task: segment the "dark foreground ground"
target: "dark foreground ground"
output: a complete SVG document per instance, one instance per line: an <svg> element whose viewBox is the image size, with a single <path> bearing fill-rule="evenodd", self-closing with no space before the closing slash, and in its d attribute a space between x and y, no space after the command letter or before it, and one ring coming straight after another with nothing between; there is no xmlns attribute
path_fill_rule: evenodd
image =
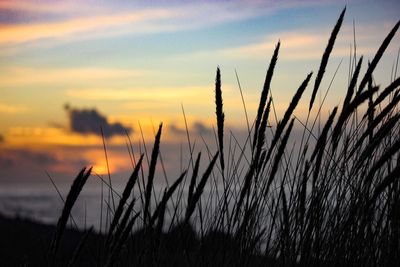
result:
<svg viewBox="0 0 400 267"><path fill-rule="evenodd" d="M38 223L25 219L16 218L12 219L0 215L0 266L47 266L47 252L55 230L54 226L47 225ZM60 248L58 263L60 265L67 265L73 253L74 249L83 235L83 233L75 230L66 230L65 234L62 240L62 245ZM78 260L80 266L89 266L95 264L93 254L90 258L89 255L82 257ZM90 253L96 240L100 238L97 234L92 234L89 238L88 244L91 244L91 248L87 247L84 254Z"/></svg>
<svg viewBox="0 0 400 267"><path fill-rule="evenodd" d="M143 231L138 231L133 234L126 245L122 249L117 261L115 266L219 266L274 266L273 262L263 257L253 255L239 258L239 248L231 238L221 233L210 233L202 238L201 243L190 227L178 229L172 229L169 234L162 234L161 239L155 241L151 233L145 235ZM55 230L54 226L42 224L25 219L17 218L6 218L0 214L0 266L48 266L48 250ZM105 237L95 233L91 233L78 259L74 266L102 266L102 252ZM60 248L55 266L67 266L84 233L79 231L68 229L63 235ZM149 250L148 247L156 247L154 242L158 242L156 250Z"/></svg>

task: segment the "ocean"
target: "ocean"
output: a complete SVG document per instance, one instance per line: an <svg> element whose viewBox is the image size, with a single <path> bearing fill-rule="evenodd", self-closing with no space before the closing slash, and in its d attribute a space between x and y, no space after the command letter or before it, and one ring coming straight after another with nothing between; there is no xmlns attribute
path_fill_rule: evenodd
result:
<svg viewBox="0 0 400 267"><path fill-rule="evenodd" d="M56 224L61 214L64 205L63 201L66 197L70 188L70 184L65 184L57 185L58 193L55 187L49 182L48 184L39 184L35 183L29 184L9 184L0 186L0 213L6 216L13 218L17 217L30 219L39 222L47 224ZM104 230L107 215L107 211L114 210L112 200L108 193L109 189L98 184L86 184L72 210L72 217L69 221L71 227L82 229L94 226L95 231ZM165 220L165 225L169 225L171 221L171 212L174 208L171 203L177 203L177 199L180 195L183 198L182 203L186 203L187 193L185 188L181 193L175 192L173 198L168 202ZM113 184L114 194L114 204L118 206L119 196L122 192L125 184ZM152 204L154 204L154 196L160 200L165 187L159 184L155 184L152 199ZM140 194L136 185L135 187L134 194L137 199L135 206L137 211L141 209ZM206 187L201 198L206 202L211 192ZM211 212L210 205L207 208L207 212ZM182 209L177 212L184 212ZM182 213L178 216L182 217Z"/></svg>
<svg viewBox="0 0 400 267"><path fill-rule="evenodd" d="M2 185L0 188L0 213L9 217L15 217L26 218L48 224L56 224L59 217L62 211L63 205L63 199L65 199L71 185L65 184L56 186L63 197L61 198L57 191L50 183L48 184L32 184ZM93 225L98 229L100 215L101 201L101 186L86 186L82 191L73 209L72 214L73 219L80 228Z"/></svg>

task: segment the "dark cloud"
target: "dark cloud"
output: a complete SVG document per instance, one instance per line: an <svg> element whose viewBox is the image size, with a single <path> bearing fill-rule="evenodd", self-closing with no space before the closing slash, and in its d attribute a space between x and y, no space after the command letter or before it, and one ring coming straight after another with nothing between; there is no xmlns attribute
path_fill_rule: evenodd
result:
<svg viewBox="0 0 400 267"><path fill-rule="evenodd" d="M177 135L181 135L186 133L186 130L178 127L177 125L173 124L172 123L169 127L169 129L172 133Z"/></svg>
<svg viewBox="0 0 400 267"><path fill-rule="evenodd" d="M7 168L13 167L17 167L21 162L26 162L37 165L52 165L60 163L58 159L52 155L46 153L40 152L31 151L22 149L17 149L15 150L11 150L1 151L0 160L0 167Z"/></svg>
<svg viewBox="0 0 400 267"><path fill-rule="evenodd" d="M189 129L189 134L201 135L204 136L212 133L212 129L208 127L203 123L199 121L197 121L193 123ZM184 128L179 128L177 125L173 124L169 126L169 130L174 134L181 135L186 134L186 129Z"/></svg>
<svg viewBox="0 0 400 267"><path fill-rule="evenodd" d="M200 122L195 122L192 127L193 127L193 129L197 134L202 135L207 135L212 133L212 129L208 127L204 124Z"/></svg>
<svg viewBox="0 0 400 267"><path fill-rule="evenodd" d="M0 143L6 142L5 141L5 140L4 136L0 134Z"/></svg>
<svg viewBox="0 0 400 267"><path fill-rule="evenodd" d="M100 127L102 127L105 138L111 137L115 135L123 135L131 133L133 129L125 126L118 122L113 123L109 123L107 118L103 115L99 113L96 109L81 109L73 108L66 104L65 108L68 113L70 122L70 130L77 133L84 134L92 134L101 135Z"/></svg>

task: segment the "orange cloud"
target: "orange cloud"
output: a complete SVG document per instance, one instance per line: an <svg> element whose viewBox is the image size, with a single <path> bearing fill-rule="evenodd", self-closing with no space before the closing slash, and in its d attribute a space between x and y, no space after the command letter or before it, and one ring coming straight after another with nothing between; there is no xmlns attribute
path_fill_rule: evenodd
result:
<svg viewBox="0 0 400 267"><path fill-rule="evenodd" d="M279 55L279 59L288 60L320 60L329 39L332 29L328 28L307 29L292 31L286 31L271 33L259 40L254 42L235 47L227 47L219 50L194 52L190 54L183 54L175 57L175 59L183 60L198 60L221 58L238 59L265 60L269 58L279 40L281 41L281 46ZM381 43L395 24L395 22L388 21L378 25L356 25L356 31L357 55L371 56L374 55ZM350 51L349 45L354 43L353 26L343 25L336 40L335 46L332 52L332 56L348 58ZM400 40L400 36L397 34L386 52L397 53L398 48L394 44Z"/></svg>
<svg viewBox="0 0 400 267"><path fill-rule="evenodd" d="M169 100L173 99L177 100L185 98L197 98L196 101L199 101L199 97L203 98L205 92L212 92L209 86L188 86L186 87L172 87L152 88L148 88L116 89L94 89L96 88L88 89L73 89L67 90L67 95L73 97L81 99L90 100L134 100L145 101L150 100L150 102L156 100Z"/></svg>
<svg viewBox="0 0 400 267"><path fill-rule="evenodd" d="M265 55L272 53L279 39L281 42L281 46L279 58L287 60L307 60L320 59L328 41L329 37L329 30L326 34L318 33L296 32L289 32L277 33L267 37L264 41L239 47L226 49L221 51L222 55L229 57L242 58L262 58L264 61ZM332 53L333 56L346 57L349 55L349 44L353 41L347 36L344 41L339 35L337 44ZM374 52L374 48L369 45L367 46L359 46L357 49L360 54L370 54Z"/></svg>
<svg viewBox="0 0 400 267"><path fill-rule="evenodd" d="M133 4L126 3L121 6L109 3L97 5L83 1L65 1L58 2L50 1L45 3L25 1L2 1L0 5L0 10L5 10L4 12L17 11L22 13L51 14L62 14L69 18L56 21L46 21L46 16L42 17L45 21L20 24L6 24L0 25L0 45L11 45L31 42L45 39L47 46L50 39L60 41L114 36L128 34L166 32L204 27L229 21L235 21L270 13L281 8L304 6L304 3L299 3L295 1L288 3L274 3L255 1L250 5L246 2L239 1L209 2L192 2L166 7L155 7L152 3L146 8ZM6 53L14 53L23 47L13 49L9 46ZM214 16L209 16L212 12Z"/></svg>
<svg viewBox="0 0 400 267"><path fill-rule="evenodd" d="M0 103L0 113L7 113L12 114L19 113L27 111L27 108L25 106L17 105L9 105L11 104Z"/></svg>
<svg viewBox="0 0 400 267"><path fill-rule="evenodd" d="M75 134L71 133L66 130L61 128L43 127L13 127L8 129L7 133L5 135L7 141L6 145L9 147L18 147L22 146L31 147L52 146L56 145L69 146L96 146L102 144L102 140L101 137L94 135L89 135L83 136L79 134ZM113 144L124 144L124 142L121 138L112 138Z"/></svg>
<svg viewBox="0 0 400 267"><path fill-rule="evenodd" d="M78 7L72 3L68 2L54 2L50 4L48 3L41 3L37 1L27 1L13 0L11 1L1 1L0 4L0 9L6 10L10 10L14 11L15 10L22 11L35 12L58 13L64 12L74 7Z"/></svg>
<svg viewBox="0 0 400 267"><path fill-rule="evenodd" d="M6 24L0 25L0 44L13 44L20 43L42 39L56 39L73 36L79 34L91 32L95 33L100 30L111 30L107 33L112 34L112 30L117 27L123 27L134 23L139 24L145 21L157 20L171 18L178 15L171 10L163 9L154 9L150 10L144 10L133 12L129 12L107 15L102 15L87 17L74 18L67 20L54 22L50 22L30 24Z"/></svg>
<svg viewBox="0 0 400 267"><path fill-rule="evenodd" d="M82 68L39 68L13 67L5 69L0 76L0 81L3 86L8 86L31 85L40 84L73 83L86 82L89 80L93 80L97 81L102 80L126 78L144 75L147 71L139 70L112 68L88 67Z"/></svg>

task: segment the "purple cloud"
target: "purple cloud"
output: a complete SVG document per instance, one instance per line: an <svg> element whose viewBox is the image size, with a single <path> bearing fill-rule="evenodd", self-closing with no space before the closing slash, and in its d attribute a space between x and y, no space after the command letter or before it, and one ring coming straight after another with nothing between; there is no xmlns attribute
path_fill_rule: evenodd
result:
<svg viewBox="0 0 400 267"><path fill-rule="evenodd" d="M123 135L131 133L134 130L130 127L127 127L119 122L111 123L108 121L107 117L99 113L95 108L89 109L83 109L73 108L66 104L65 109L67 110L69 118L69 126L70 130L76 133L83 134L93 134L101 136L101 127L103 130L104 136L107 138L117 135Z"/></svg>

